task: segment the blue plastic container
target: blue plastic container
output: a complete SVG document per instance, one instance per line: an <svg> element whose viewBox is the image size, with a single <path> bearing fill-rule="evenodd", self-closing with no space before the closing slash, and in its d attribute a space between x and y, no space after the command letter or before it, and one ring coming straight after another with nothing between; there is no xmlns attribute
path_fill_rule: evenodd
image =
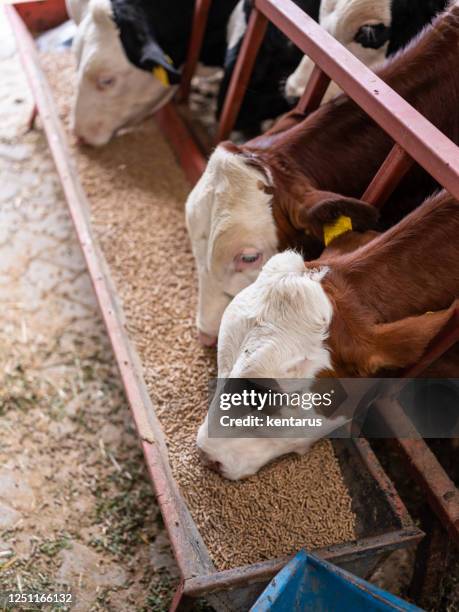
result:
<svg viewBox="0 0 459 612"><path fill-rule="evenodd" d="M386 612L392 611L419 612L421 609L371 584L340 568L302 550L276 575L252 607L250 612L367 612L371 611Z"/></svg>

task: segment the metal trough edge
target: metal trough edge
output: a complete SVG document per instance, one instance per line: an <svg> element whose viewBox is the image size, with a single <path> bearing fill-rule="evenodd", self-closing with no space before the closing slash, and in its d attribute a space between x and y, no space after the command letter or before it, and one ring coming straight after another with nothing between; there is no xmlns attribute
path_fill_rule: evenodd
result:
<svg viewBox="0 0 459 612"><path fill-rule="evenodd" d="M184 584L184 594L194 598L210 593L232 589L241 584L248 585L260 582L267 582L277 574L294 555L290 555L283 558L258 563L247 566L221 571L213 575L187 579ZM359 558L368 551L377 551L379 547L385 553L391 552L408 544L413 544L419 541L423 536L423 532L415 527L403 529L376 537L363 538L351 544L342 544L314 550L314 554L326 560L333 561L339 552L339 564L347 563Z"/></svg>
<svg viewBox="0 0 459 612"><path fill-rule="evenodd" d="M69 154L66 137L56 111L52 94L40 66L40 60L32 37L13 6L4 6L5 11L14 31L19 51L43 125L95 292L99 306L116 359L126 394L134 419L149 472L182 579L174 609L182 594L195 597L203 594L269 580L285 563L287 558L272 560L220 572L216 570L174 479L167 461L167 449L161 425L155 414L141 371L140 360L128 337L124 324L123 312L118 302L107 263L91 231L88 202ZM402 528L379 536L364 538L356 542L336 545L315 551L324 558L341 561L351 560L370 550L388 552L409 543L415 544L423 537L424 533L413 525L405 507L365 440L357 440L355 445L366 466L385 493L386 497L402 524ZM184 150L191 154L186 163L186 153L178 156L191 183L197 180L205 164L204 159L172 105L157 116L161 129L172 137L174 151Z"/></svg>

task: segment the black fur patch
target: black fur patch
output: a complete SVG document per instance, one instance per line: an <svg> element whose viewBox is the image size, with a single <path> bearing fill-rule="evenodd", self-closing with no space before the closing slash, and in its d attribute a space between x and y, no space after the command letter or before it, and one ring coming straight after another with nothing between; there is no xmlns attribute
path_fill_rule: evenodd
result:
<svg viewBox="0 0 459 612"><path fill-rule="evenodd" d="M191 0L111 0L115 20L123 47L130 62L139 68L150 71L157 65L161 65L178 80L179 76L178 70L185 61L189 44L195 1ZM211 3L208 23L200 58L203 63L216 66L223 65L226 48L226 27L231 13L238 0L219 0ZM172 61L172 65L167 61L168 56Z"/></svg>

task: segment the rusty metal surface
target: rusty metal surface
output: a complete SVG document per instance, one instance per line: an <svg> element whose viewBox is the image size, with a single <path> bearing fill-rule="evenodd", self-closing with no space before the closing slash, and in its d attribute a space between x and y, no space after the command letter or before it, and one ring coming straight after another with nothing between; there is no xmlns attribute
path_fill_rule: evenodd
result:
<svg viewBox="0 0 459 612"><path fill-rule="evenodd" d="M422 439L396 439L397 445L406 457L409 467L418 482L425 493L431 507L454 542L459 546L459 491L444 470L433 453Z"/></svg>
<svg viewBox="0 0 459 612"><path fill-rule="evenodd" d="M40 33L59 25L68 19L65 0L54 0L38 1L36 0L31 2L21 2L16 5L16 9L20 15L29 30L34 33Z"/></svg>
<svg viewBox="0 0 459 612"><path fill-rule="evenodd" d="M315 554L344 568L350 568L361 560L365 560L369 557L383 555L403 547L419 542L423 535L421 531L414 527L399 530L391 533L369 538L363 538L354 543L334 546L315 550ZM267 582L282 569L292 557L288 556L283 558L219 572L213 575L199 577L187 580L185 584L185 593L192 597L198 597L205 594L230 589L237 585L252 584L260 582ZM339 550L339 559L336 555Z"/></svg>
<svg viewBox="0 0 459 612"><path fill-rule="evenodd" d="M330 77L316 64L314 67L305 89L296 107L296 110L306 115L314 111L319 107L328 87L330 83Z"/></svg>
<svg viewBox="0 0 459 612"><path fill-rule="evenodd" d="M395 397L387 397L374 402L374 408L381 417L393 436L395 444L405 458L408 467L423 490L432 509L439 518L453 540L459 545L459 492L453 482L423 439L419 438L419 434L413 426ZM412 431L411 437L396 438L401 428L406 432Z"/></svg>
<svg viewBox="0 0 459 612"><path fill-rule="evenodd" d="M363 438L356 438L354 444L356 449L370 473L385 495L386 500L391 507L394 513L399 519L403 528L412 528L412 520L403 502L400 498L393 483L388 477L379 461L375 456L367 440Z"/></svg>
<svg viewBox="0 0 459 612"><path fill-rule="evenodd" d="M455 543L459 546L459 491L424 440L419 438L419 434L410 423L397 399L393 395L376 402L376 408L384 421L393 433L395 441L399 449L405 457L409 468L424 491L432 508ZM404 386L403 379L413 378L418 376L459 340L459 302L453 310L450 318L427 348L422 359L404 372L397 388L391 392L395 393ZM410 438L397 438L397 432L401 430L413 432Z"/></svg>
<svg viewBox="0 0 459 612"><path fill-rule="evenodd" d="M186 60L181 77L180 86L177 96L178 101L182 102L186 102L189 96L191 84L191 80L195 72L203 42L210 7L212 0L196 0L195 6L189 47Z"/></svg>
<svg viewBox="0 0 459 612"><path fill-rule="evenodd" d="M420 522L427 535L419 545L416 552L413 574L408 593L410 598L426 609L433 609L438 601L438 594L442 592L442 586L448 567L448 562L452 547L448 535L428 506L426 505L420 515Z"/></svg>

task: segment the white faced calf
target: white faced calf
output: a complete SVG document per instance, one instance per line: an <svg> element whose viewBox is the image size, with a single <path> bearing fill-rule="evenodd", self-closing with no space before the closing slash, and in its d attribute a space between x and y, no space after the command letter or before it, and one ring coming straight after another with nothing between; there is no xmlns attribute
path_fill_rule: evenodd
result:
<svg viewBox="0 0 459 612"><path fill-rule="evenodd" d="M262 266L277 250L276 229L270 207L272 180L260 166L252 165L242 156L237 155L219 146L210 159L205 172L190 194L186 204L186 221L197 266L199 290L197 320L201 341L208 345L215 345L223 312L235 295L255 280Z"/></svg>
<svg viewBox="0 0 459 612"><path fill-rule="evenodd" d="M302 257L292 252L285 252L270 259L255 282L238 294L225 311L221 324L219 339L218 364L218 378L240 378L291 379L312 378L320 371L330 367L330 357L325 342L332 315L332 305L320 285L320 279L326 270L315 271L306 275ZM248 439L230 438L226 439L212 438L208 436L208 416L198 431L197 445L208 462L215 466L224 477L235 480L249 476L273 459L289 452L305 453L315 440L311 438Z"/></svg>

